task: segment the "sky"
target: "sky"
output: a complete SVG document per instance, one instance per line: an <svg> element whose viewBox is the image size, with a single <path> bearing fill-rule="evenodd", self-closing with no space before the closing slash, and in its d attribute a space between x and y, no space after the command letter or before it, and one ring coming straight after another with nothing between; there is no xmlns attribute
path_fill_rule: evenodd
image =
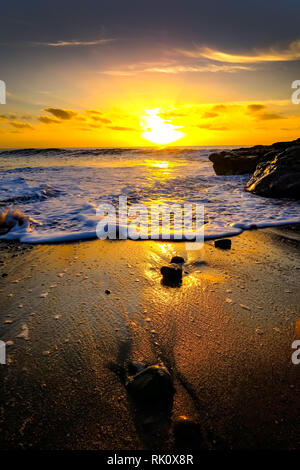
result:
<svg viewBox="0 0 300 470"><path fill-rule="evenodd" d="M0 104L0 148L40 147L78 147L143 146L157 144L185 145L189 146L266 144L281 140L291 140L300 137L300 105L291 103L292 82L300 79L300 32L299 28L300 0L209 0L147 0L50 0L1 0L0 59L0 79L6 83L6 104Z"/></svg>

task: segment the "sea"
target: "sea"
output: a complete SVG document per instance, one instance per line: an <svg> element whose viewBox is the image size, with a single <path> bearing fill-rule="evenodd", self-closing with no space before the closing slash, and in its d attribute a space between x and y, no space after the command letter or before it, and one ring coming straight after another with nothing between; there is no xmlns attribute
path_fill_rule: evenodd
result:
<svg viewBox="0 0 300 470"><path fill-rule="evenodd" d="M97 238L96 228L100 217L96 209L105 202L117 207L120 196L127 198L128 205L141 204L148 208L160 204L196 204L204 206L204 238L209 239L237 235L245 230L300 222L300 202L293 200L264 198L244 191L245 185L250 176L217 176L209 159L210 153L233 147L181 147L153 148L76 148L16 149L0 150L0 211L3 220L9 221L10 230L0 237L7 240L17 240L22 243L44 243L63 242Z"/></svg>

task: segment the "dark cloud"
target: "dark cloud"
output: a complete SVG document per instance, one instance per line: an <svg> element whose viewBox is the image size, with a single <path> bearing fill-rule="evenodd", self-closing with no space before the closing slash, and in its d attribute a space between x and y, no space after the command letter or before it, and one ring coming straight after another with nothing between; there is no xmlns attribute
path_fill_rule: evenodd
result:
<svg viewBox="0 0 300 470"><path fill-rule="evenodd" d="M263 114L259 114L257 117L258 120L269 120L284 119L285 117L279 114L273 113L261 113Z"/></svg>
<svg viewBox="0 0 300 470"><path fill-rule="evenodd" d="M50 117L46 115L43 115L38 117L38 120L45 124L58 124L63 122L55 118Z"/></svg>
<svg viewBox="0 0 300 470"><path fill-rule="evenodd" d="M29 129L34 130L34 127L31 125L30 124L18 121L13 121L9 123L14 127L18 129Z"/></svg>
<svg viewBox="0 0 300 470"><path fill-rule="evenodd" d="M45 111L50 113L54 115L57 118L64 120L69 120L76 116L78 114L75 111L66 109L58 108L47 107L46 106Z"/></svg>
<svg viewBox="0 0 300 470"><path fill-rule="evenodd" d="M109 119L93 115L92 114L91 119L93 119L95 121L100 122L105 124L109 124L113 122Z"/></svg>
<svg viewBox="0 0 300 470"><path fill-rule="evenodd" d="M88 109L90 110L86 110L86 113L89 115L102 115L103 113L103 112L96 110Z"/></svg>
<svg viewBox="0 0 300 470"><path fill-rule="evenodd" d="M249 106L248 104L248 108L247 106L249 112L254 112L254 113L262 110L266 108L266 106L261 104L250 104Z"/></svg>

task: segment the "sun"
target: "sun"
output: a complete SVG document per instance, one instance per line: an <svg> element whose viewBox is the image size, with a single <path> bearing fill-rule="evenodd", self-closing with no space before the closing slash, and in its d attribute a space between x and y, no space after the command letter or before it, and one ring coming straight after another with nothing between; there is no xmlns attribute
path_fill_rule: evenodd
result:
<svg viewBox="0 0 300 470"><path fill-rule="evenodd" d="M176 141L184 137L186 135L178 129L179 127L172 124L166 121L159 115L161 112L160 108L156 108L154 109L146 109L145 114L141 119L141 127L143 128L142 137L151 142L160 145L166 145Z"/></svg>

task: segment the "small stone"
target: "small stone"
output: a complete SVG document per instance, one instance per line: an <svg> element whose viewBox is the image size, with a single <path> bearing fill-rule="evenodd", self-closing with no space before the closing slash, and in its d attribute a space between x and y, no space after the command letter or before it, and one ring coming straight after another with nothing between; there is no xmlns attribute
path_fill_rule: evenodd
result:
<svg viewBox="0 0 300 470"><path fill-rule="evenodd" d="M110 295L111 293L112 292L108 289L106 289L105 292L105 294Z"/></svg>
<svg viewBox="0 0 300 470"><path fill-rule="evenodd" d="M199 450L204 449L205 445L203 435L199 425L194 421L190 418L186 416L179 416L174 423L174 427L175 447L178 449L195 449Z"/></svg>
<svg viewBox="0 0 300 470"><path fill-rule="evenodd" d="M27 341L29 340L29 329L27 325L25 324L23 324L22 327L22 331L17 336L17 338L21 338Z"/></svg>
<svg viewBox="0 0 300 470"><path fill-rule="evenodd" d="M46 292L39 295L41 296L39 297L44 298L48 296L48 292Z"/></svg>
<svg viewBox="0 0 300 470"><path fill-rule="evenodd" d="M185 261L183 257L179 256L173 256L171 260L171 263L180 264L184 263Z"/></svg>
<svg viewBox="0 0 300 470"><path fill-rule="evenodd" d="M251 310L250 307L247 306L243 304L239 304L241 308L242 308L249 311Z"/></svg>
<svg viewBox="0 0 300 470"><path fill-rule="evenodd" d="M181 284L182 280L182 267L178 265L174 263L168 266L163 266L161 269L161 273L163 277L162 282L166 285L173 286L177 286Z"/></svg>
<svg viewBox="0 0 300 470"><path fill-rule="evenodd" d="M225 239L225 238L223 239L219 239L214 241L214 246L217 248L226 249L230 249L231 247L231 240L229 239Z"/></svg>

